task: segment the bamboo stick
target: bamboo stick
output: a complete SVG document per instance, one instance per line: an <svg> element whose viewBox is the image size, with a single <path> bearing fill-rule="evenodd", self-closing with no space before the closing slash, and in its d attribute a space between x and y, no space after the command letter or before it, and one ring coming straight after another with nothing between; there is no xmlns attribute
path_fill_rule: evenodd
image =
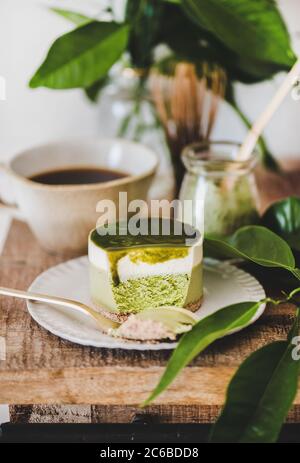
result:
<svg viewBox="0 0 300 463"><path fill-rule="evenodd" d="M258 139L261 134L273 115L289 92L299 76L300 72L300 58L299 58L289 72L279 88L269 103L252 126L245 139L238 153L236 160L241 161L247 160L251 155L254 149Z"/></svg>

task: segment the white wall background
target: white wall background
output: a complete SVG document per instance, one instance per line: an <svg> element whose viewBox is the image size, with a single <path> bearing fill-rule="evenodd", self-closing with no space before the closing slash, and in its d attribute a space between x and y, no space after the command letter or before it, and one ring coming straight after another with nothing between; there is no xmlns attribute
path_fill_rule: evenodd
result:
<svg viewBox="0 0 300 463"><path fill-rule="evenodd" d="M44 57L46 51L55 38L72 27L67 21L49 12L46 7L56 3L63 7L81 7L84 3L84 9L95 15L106 0L49 1L45 0L0 0L0 75L5 77L7 85L6 91L7 97L6 101L0 101L0 159L6 159L20 149L55 138L76 135L97 135L99 131L99 109L88 102L80 90L56 91L45 89L30 90L27 86L28 80ZM266 132L266 136L272 150L279 157L291 155L300 155L300 101L296 102L288 98L273 119ZM238 85L237 92L242 107L252 119L256 116L264 106L279 84L283 76L279 75L273 81L251 86ZM244 129L237 117L225 106L221 111L214 137L241 140ZM289 27L296 51L300 54L300 0L281 0L279 3ZM124 0L114 0L117 6Z"/></svg>

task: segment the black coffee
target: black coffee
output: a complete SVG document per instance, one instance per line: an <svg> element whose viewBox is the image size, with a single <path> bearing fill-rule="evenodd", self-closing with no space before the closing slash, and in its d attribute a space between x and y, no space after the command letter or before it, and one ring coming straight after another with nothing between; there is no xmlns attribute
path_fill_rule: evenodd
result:
<svg viewBox="0 0 300 463"><path fill-rule="evenodd" d="M104 169L92 167L80 167L78 168L68 168L56 170L48 171L33 175L30 179L35 182L51 185L71 185L86 184L101 183L123 178L129 175L123 172L108 169Z"/></svg>

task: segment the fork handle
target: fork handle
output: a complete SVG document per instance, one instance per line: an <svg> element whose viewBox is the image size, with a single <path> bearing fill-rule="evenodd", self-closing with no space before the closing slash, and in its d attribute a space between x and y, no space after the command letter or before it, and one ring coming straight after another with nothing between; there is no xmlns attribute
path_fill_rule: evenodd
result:
<svg viewBox="0 0 300 463"><path fill-rule="evenodd" d="M10 296L22 299L35 301L40 302L44 302L48 304L53 304L59 306L77 310L83 313L90 315L100 326L103 331L106 332L110 329L118 327L119 323L114 322L98 312L94 310L88 306L80 302L60 297L25 291L10 288L0 287L0 295Z"/></svg>
<svg viewBox="0 0 300 463"><path fill-rule="evenodd" d="M42 294L26 291L19 290L10 288L0 287L0 295L10 296L22 299L36 301L41 302L52 303L59 306L67 307L83 311L84 312L88 312L92 315L94 311L80 302L75 301L59 297Z"/></svg>

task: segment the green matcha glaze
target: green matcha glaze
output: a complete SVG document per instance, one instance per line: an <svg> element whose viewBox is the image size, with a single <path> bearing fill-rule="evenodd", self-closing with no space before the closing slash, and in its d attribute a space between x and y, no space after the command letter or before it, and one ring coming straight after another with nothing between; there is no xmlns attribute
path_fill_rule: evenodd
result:
<svg viewBox="0 0 300 463"><path fill-rule="evenodd" d="M127 251L116 250L114 251L110 251L104 250L107 254L109 262L112 280L116 286L119 282L119 278L117 268L117 264L119 260L127 254Z"/></svg>
<svg viewBox="0 0 300 463"><path fill-rule="evenodd" d="M131 222L120 222L93 230L90 235L90 239L94 244L107 251L112 251L116 250L136 247L138 248L154 246L155 247L188 247L193 245L198 241L200 236L198 231L194 228L187 224L184 225L178 221L159 218L141 218L139 229L146 233L135 236L129 233L127 229ZM153 233L153 228L157 233L155 236ZM106 235L100 233L106 231Z"/></svg>
<svg viewBox="0 0 300 463"><path fill-rule="evenodd" d="M171 259L185 258L188 254L188 248L167 248L169 249L161 248L154 248L152 249L136 249L128 252L128 255L131 261L135 263L140 262L148 263L149 264L153 264L165 262Z"/></svg>

